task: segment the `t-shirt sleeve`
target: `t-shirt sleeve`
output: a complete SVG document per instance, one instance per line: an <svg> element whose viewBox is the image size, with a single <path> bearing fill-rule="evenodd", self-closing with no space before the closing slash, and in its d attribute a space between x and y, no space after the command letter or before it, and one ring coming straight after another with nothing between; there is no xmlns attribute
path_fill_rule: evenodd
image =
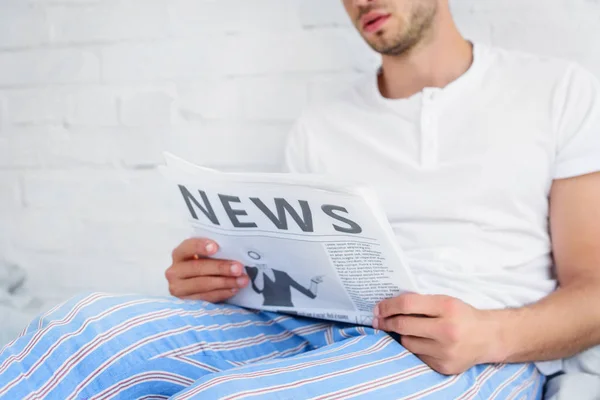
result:
<svg viewBox="0 0 600 400"><path fill-rule="evenodd" d="M301 117L294 125L289 134L286 142L283 168L284 172L293 173L311 173L311 165L310 156L311 152L310 147L309 132L304 121Z"/></svg>
<svg viewBox="0 0 600 400"><path fill-rule="evenodd" d="M558 91L558 96L554 106L558 116L557 120L557 149L554 175L554 179L562 179L590 173L600 171L600 81L591 73L576 65L572 65L567 72L564 80Z"/></svg>

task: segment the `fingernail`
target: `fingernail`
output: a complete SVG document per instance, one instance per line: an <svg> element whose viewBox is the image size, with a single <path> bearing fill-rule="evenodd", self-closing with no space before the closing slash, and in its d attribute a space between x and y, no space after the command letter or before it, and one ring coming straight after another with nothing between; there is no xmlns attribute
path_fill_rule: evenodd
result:
<svg viewBox="0 0 600 400"><path fill-rule="evenodd" d="M211 254L216 250L216 247L214 243L208 243L205 248L208 253Z"/></svg>
<svg viewBox="0 0 600 400"><path fill-rule="evenodd" d="M379 329L379 322L378 318L374 318L372 324L373 328L375 329Z"/></svg>
<svg viewBox="0 0 600 400"><path fill-rule="evenodd" d="M380 315L379 305L376 305L373 311L374 316L377 317Z"/></svg>
<svg viewBox="0 0 600 400"><path fill-rule="evenodd" d="M231 289L231 292L235 294L236 293L238 292L238 289L234 288L235 289Z"/></svg>
<svg viewBox="0 0 600 400"><path fill-rule="evenodd" d="M236 282L238 286L243 287L246 285L247 281L245 277L239 277L241 278L237 278Z"/></svg>
<svg viewBox="0 0 600 400"><path fill-rule="evenodd" d="M241 266L238 264L232 264L230 268L232 274L236 276L240 274L241 272Z"/></svg>

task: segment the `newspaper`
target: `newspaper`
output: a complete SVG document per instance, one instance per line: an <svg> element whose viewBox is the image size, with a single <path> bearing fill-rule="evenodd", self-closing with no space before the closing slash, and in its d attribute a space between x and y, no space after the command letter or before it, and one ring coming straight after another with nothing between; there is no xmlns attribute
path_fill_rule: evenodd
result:
<svg viewBox="0 0 600 400"><path fill-rule="evenodd" d="M191 236L209 238L219 243L219 251L214 258L238 261L243 265L251 283L227 302L251 309L264 310L361 325L371 325L374 306L381 300L417 290L414 278L375 194L369 188L347 182L333 182L325 177L301 174L225 173L194 165L169 153L165 153L166 166L161 167L162 174L167 178L182 214L191 227Z"/></svg>

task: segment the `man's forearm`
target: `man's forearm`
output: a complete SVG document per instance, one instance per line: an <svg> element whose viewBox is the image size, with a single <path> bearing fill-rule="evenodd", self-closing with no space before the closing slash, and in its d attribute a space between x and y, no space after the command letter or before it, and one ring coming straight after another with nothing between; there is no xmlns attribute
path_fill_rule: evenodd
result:
<svg viewBox="0 0 600 400"><path fill-rule="evenodd" d="M488 362L501 362L512 363L553 360L572 356L586 349L600 344L600 282L588 282L559 289L539 302L523 308L489 311L488 315L491 328L494 333L490 339L492 347Z"/></svg>

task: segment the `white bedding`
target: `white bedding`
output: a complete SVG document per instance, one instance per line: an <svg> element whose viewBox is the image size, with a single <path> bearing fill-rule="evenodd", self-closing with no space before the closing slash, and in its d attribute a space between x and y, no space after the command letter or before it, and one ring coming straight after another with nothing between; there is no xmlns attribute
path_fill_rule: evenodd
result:
<svg viewBox="0 0 600 400"><path fill-rule="evenodd" d="M0 258L0 348L10 341L17 337L32 319L40 313L50 309L56 303L56 299L50 299L44 300L28 293L25 287L26 275L25 271L14 264Z"/></svg>
<svg viewBox="0 0 600 400"><path fill-rule="evenodd" d="M16 338L32 319L41 312L43 312L52 307L52 304L43 302L38 299L23 294L11 295L3 293L0 296L0 348L10 341Z"/></svg>

